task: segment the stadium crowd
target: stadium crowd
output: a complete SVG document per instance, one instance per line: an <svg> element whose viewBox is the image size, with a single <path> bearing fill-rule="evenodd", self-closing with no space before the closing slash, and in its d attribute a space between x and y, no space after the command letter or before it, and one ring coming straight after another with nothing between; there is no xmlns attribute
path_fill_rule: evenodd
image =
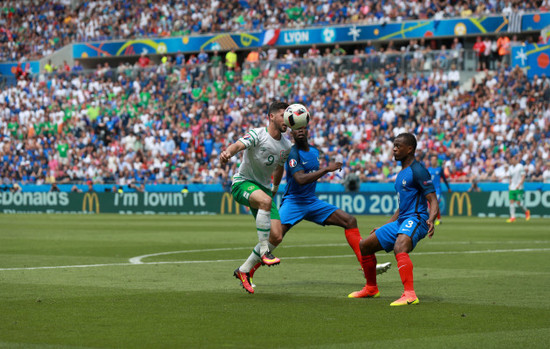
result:
<svg viewBox="0 0 550 349"><path fill-rule="evenodd" d="M343 1L321 0L290 1L246 0L237 1L167 0L150 1L118 0L78 1L79 5L72 10L69 0L35 1L19 1L11 0L0 3L0 61L21 61L41 58L72 42L102 41L140 37L165 37L229 31L254 31L272 28L299 27L353 23L364 24L419 19L479 16L493 14L506 14L523 11L550 10L549 0L504 1L486 0L420 1L387 0L380 2L369 0L349 0Z"/></svg>
<svg viewBox="0 0 550 349"><path fill-rule="evenodd" d="M146 66L122 64L113 70L106 64L89 73L74 69L18 81L17 85L0 92L0 145L2 159L0 174L3 183L115 183L119 185L134 183L227 183L237 167L237 158L226 168L219 168L217 154L250 128L265 125L267 105L276 98L305 104L311 111L310 140L324 152L321 166L332 160L342 161L346 168L320 180L339 183L350 172L356 173L362 181L390 181L397 170L392 161L392 137L404 131L415 132L419 141L418 156L424 160L435 153L452 181L502 181L509 156L519 154L528 171L528 181L550 181L550 78L542 76L529 81L520 69L512 70L503 62L495 71L487 71L482 81L471 80L471 88L463 89L458 82L456 70L431 69L431 73L401 71L398 57L377 52L371 55L360 53L344 57L331 54L308 59L287 59L275 61L262 56L257 60L246 61L232 69L210 63L201 63L192 55L185 64L178 65L178 58L166 59L159 66L149 62Z"/></svg>

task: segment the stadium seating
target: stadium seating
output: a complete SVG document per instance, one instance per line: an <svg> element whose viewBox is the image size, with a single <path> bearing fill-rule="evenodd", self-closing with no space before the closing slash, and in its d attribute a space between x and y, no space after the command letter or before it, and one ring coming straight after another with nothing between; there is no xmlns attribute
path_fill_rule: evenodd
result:
<svg viewBox="0 0 550 349"><path fill-rule="evenodd" d="M2 152L1 174L3 183L118 183L215 183L227 185L239 162L236 156L228 168L219 168L217 154L250 128L266 125L265 112L272 98L284 97L288 102L301 102L309 106L313 118L310 127L310 140L323 151L322 165L333 160L345 162L347 171L357 171L363 181L390 181L397 170L391 156L391 137L408 130L419 136L419 159L433 153L438 155L448 174L454 181L484 180L501 181L507 155L519 153L527 166L529 178L542 181L550 165L544 162L550 155L550 107L550 78L538 77L530 83L520 69L510 70L504 63L496 70L483 73L466 90L449 76L450 70L437 69L430 73L411 70L411 55L391 54L382 51L369 54L358 52L351 56L319 56L307 59L292 57L277 61L261 58L258 62L246 63L234 70L220 70L207 63L177 65L170 60L158 65L139 66L121 65L115 69L103 66L91 72L82 71L62 72L32 78L0 92L0 148ZM324 177L321 181L340 182L347 172L337 173Z"/></svg>
<svg viewBox="0 0 550 349"><path fill-rule="evenodd" d="M394 48L392 42L376 50L368 44L352 53L337 47L324 47L322 52L271 48L265 52L259 50L231 70L205 53L169 56L158 65L143 55L134 66L125 63L113 68L104 62L94 70L83 70L79 64L55 68L46 64L45 75L30 76L20 75L17 84L0 91L0 145L2 160L0 173L3 184L82 183L214 183L227 185L239 162L235 157L228 168L218 167L217 153L250 128L264 125L267 105L274 97L307 104L313 116L309 137L324 153L323 164L334 159L345 163L345 171L324 177L321 181L338 183L352 170L364 181L391 181L397 169L391 158L391 138L403 131L415 132L419 139L419 158L426 159L429 154L437 154L448 175L455 182L477 180L502 181L508 154L521 154L531 181L550 181L550 165L547 161L550 151L550 79L544 75L529 81L520 70L511 70L501 57L491 56L479 68L489 68L466 83L460 77L465 62L462 44L456 39L450 47L440 46L437 51L422 41L411 40L409 44ZM0 14L0 61L27 60L41 58L70 43L141 37L180 36L214 32L263 30L276 27L299 27L353 23L384 23L389 21L508 13L519 10L544 10L548 2L526 1L513 5L509 2L482 1L442 6L438 2L368 1L322 1L286 2L270 7L259 1L218 2L162 0L156 2L119 0L91 1L54 0L46 2L3 2Z"/></svg>

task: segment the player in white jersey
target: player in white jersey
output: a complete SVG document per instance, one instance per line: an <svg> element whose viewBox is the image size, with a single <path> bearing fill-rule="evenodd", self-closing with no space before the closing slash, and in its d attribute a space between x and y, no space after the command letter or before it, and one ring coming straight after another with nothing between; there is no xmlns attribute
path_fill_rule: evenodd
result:
<svg viewBox="0 0 550 349"><path fill-rule="evenodd" d="M256 227L260 248L260 256L262 263L269 266L279 264L280 260L271 254L269 244L269 235L272 228L274 234L282 235L282 227L278 210L273 200L284 172L284 165L290 152L291 144L289 140L282 135L288 130L282 115L289 104L282 102L272 102L269 108L269 127L255 128L250 130L236 142L220 153L220 162L223 167L231 157L244 150L242 162L237 172L233 177L231 191L234 198L238 203L250 207L256 221ZM254 293L254 289L250 285L247 274L238 268L234 272L234 276L240 280L243 287L248 293ZM270 182L273 175L273 183Z"/></svg>
<svg viewBox="0 0 550 349"><path fill-rule="evenodd" d="M510 157L510 165L506 174L509 179L509 197L510 203L509 207L510 211L510 217L507 221L508 223L512 223L516 221L515 210L516 203L525 213L525 217L527 221L530 219L530 211L524 207L522 203L524 195L524 184L526 172L524 167L519 161L518 155Z"/></svg>

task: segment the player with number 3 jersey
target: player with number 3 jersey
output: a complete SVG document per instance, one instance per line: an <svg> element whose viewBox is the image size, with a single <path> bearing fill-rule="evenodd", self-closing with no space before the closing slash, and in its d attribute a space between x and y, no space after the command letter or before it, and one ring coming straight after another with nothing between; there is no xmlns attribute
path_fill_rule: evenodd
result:
<svg viewBox="0 0 550 349"><path fill-rule="evenodd" d="M394 186L398 196L399 206L388 223L379 228L375 228L367 238L361 241L362 265L366 280L366 285L362 290L351 293L349 298L376 298L380 296L376 279L376 261L375 252L382 250L387 252L394 251L401 280L404 286L403 296L389 305L394 306L419 304L413 285L413 265L410 259L409 254L420 240L427 235L431 238L434 233L434 223L439 207L431 177L425 166L415 159L415 152L417 143L415 136L409 133L402 133L394 139L393 153L396 161L401 161L402 169L398 174Z"/></svg>

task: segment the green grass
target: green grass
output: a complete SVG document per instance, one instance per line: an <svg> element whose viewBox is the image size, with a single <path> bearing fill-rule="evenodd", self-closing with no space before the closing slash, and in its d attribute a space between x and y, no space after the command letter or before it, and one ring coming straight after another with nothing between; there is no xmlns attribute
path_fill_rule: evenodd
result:
<svg viewBox="0 0 550 349"><path fill-rule="evenodd" d="M362 348L369 347L462 348L466 347L503 348L545 348L550 340L550 220L536 219L506 225L502 219L446 218L433 239L422 241L411 255L414 265L415 287L421 302L418 306L392 308L388 304L400 296L402 289L393 254L378 253L378 262L392 261L392 270L378 278L381 295L379 299L348 299L346 294L364 287L364 278L340 228L319 226L306 222L291 230L275 254L283 260L280 266L260 269L253 280L257 285L255 295L246 294L231 273L249 254L256 240L252 217L246 216L4 215L0 215L0 348ZM363 235L386 221L387 217L357 217ZM144 258L141 265L129 264L132 257L171 251L181 252Z"/></svg>

